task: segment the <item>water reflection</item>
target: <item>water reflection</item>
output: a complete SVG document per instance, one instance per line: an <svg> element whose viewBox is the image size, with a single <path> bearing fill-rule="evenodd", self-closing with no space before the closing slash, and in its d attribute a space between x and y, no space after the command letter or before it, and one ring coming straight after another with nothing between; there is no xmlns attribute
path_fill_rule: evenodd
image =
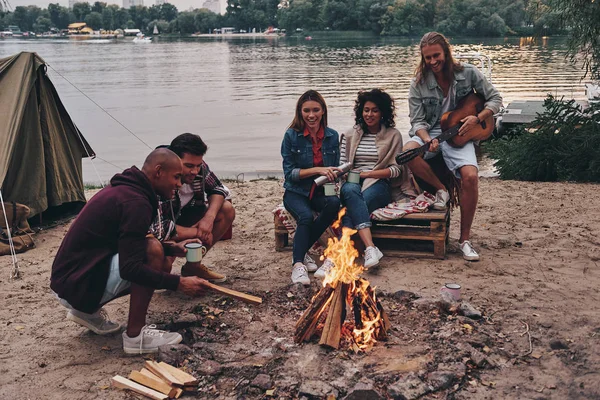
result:
<svg viewBox="0 0 600 400"><path fill-rule="evenodd" d="M334 40L257 40L235 41L165 40L161 38L155 43L141 47L129 41L7 40L0 42L0 58L23 50L35 51L55 69L141 138L149 147L141 143L50 69L49 73L72 117L100 157L122 168L141 163L149 148L168 142L180 132L200 133L209 145L207 159L212 168L223 175L232 176L240 172L269 171L281 171L279 150L283 132L291 121L297 96L309 88L319 90L328 102L330 126L339 131L349 129L353 122L353 104L357 91L377 87L385 88L397 101L397 127L406 135L409 126L407 99L409 86L419 55L417 39ZM490 55L493 61L493 80L507 102L520 99L544 99L547 93L579 99L584 98L584 87L580 80L583 71L567 62L565 42L552 38L526 44L518 38L485 40L453 39L457 52L479 52ZM112 176L119 168L100 161L96 165L103 179ZM90 165L87 161L83 172L86 181L97 181Z"/></svg>

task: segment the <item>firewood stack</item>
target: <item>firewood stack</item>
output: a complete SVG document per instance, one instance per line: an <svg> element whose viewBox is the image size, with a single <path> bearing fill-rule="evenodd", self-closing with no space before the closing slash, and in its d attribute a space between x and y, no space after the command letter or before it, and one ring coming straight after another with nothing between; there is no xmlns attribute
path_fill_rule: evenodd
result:
<svg viewBox="0 0 600 400"><path fill-rule="evenodd" d="M346 326L352 334L349 338L358 349L364 349L377 341L384 340L387 336L387 331L390 327L390 322L380 303L376 299L374 292L367 280L360 278L350 284L339 281L327 284L313 298L310 305L297 322L294 338L296 343L308 342L322 326L319 344L333 348L338 349L342 339L342 331L346 332ZM348 308L350 308L354 318L352 322L345 322Z"/></svg>
<svg viewBox="0 0 600 400"><path fill-rule="evenodd" d="M175 367L163 362L157 363L153 361L147 360L144 367L139 371L132 371L128 379L118 375L111 378L112 385L117 388L130 390L154 400L162 400L178 398L185 392L196 391L198 383L197 379L191 375Z"/></svg>

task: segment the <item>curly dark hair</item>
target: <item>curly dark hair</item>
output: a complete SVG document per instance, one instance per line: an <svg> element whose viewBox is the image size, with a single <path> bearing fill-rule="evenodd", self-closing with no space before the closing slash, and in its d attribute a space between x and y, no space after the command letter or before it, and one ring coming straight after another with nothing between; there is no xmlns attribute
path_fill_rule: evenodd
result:
<svg viewBox="0 0 600 400"><path fill-rule="evenodd" d="M361 126L364 132L366 132L367 128L362 115L365 103L369 101L374 103L378 108L382 115L381 123L387 127L394 127L395 123L394 119L395 115L395 103L392 97L387 93L384 90L376 88L369 91L360 91L356 100L354 109L355 113L355 124Z"/></svg>

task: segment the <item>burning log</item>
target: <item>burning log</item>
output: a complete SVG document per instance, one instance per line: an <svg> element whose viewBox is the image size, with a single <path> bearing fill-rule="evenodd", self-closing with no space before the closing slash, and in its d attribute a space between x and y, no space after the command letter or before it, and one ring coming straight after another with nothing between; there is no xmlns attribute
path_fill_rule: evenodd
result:
<svg viewBox="0 0 600 400"><path fill-rule="evenodd" d="M303 314L296 324L296 332L294 336L294 341L297 343L301 343L310 339L314 333L317 323L322 314L326 309L327 302L331 300L331 296L334 290L330 285L325 285L313 299L308 309Z"/></svg>
<svg viewBox="0 0 600 400"><path fill-rule="evenodd" d="M336 288L333 294L332 300L330 304L328 313L319 344L338 349L340 343L342 326L346 317L346 301L349 285L344 283L339 283Z"/></svg>
<svg viewBox="0 0 600 400"><path fill-rule="evenodd" d="M294 338L296 343L308 341L312 338L322 317L326 315L319 343L332 348L338 349L342 341L351 343L355 351L368 348L379 340L384 340L390 327L389 318L376 298L375 293L369 282L360 276L364 270L363 266L354 262L358 256L358 252L354 247L351 237L357 231L347 228L342 228L342 238L329 239L329 243L324 255L333 261L334 266L324 280L324 287L313 298L310 305L297 322ZM351 307L354 318L354 322L345 323L347 305ZM341 209L337 225L346 209Z"/></svg>

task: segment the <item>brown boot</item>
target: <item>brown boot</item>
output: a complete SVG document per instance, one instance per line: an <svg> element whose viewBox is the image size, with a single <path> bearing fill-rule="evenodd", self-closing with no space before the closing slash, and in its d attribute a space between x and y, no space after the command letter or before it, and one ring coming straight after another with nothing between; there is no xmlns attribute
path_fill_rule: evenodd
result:
<svg viewBox="0 0 600 400"><path fill-rule="evenodd" d="M192 264L187 262L181 270L181 276L196 276L200 278L205 279L213 283L221 283L227 281L227 276L223 275L211 270L203 264L198 265L197 263Z"/></svg>

